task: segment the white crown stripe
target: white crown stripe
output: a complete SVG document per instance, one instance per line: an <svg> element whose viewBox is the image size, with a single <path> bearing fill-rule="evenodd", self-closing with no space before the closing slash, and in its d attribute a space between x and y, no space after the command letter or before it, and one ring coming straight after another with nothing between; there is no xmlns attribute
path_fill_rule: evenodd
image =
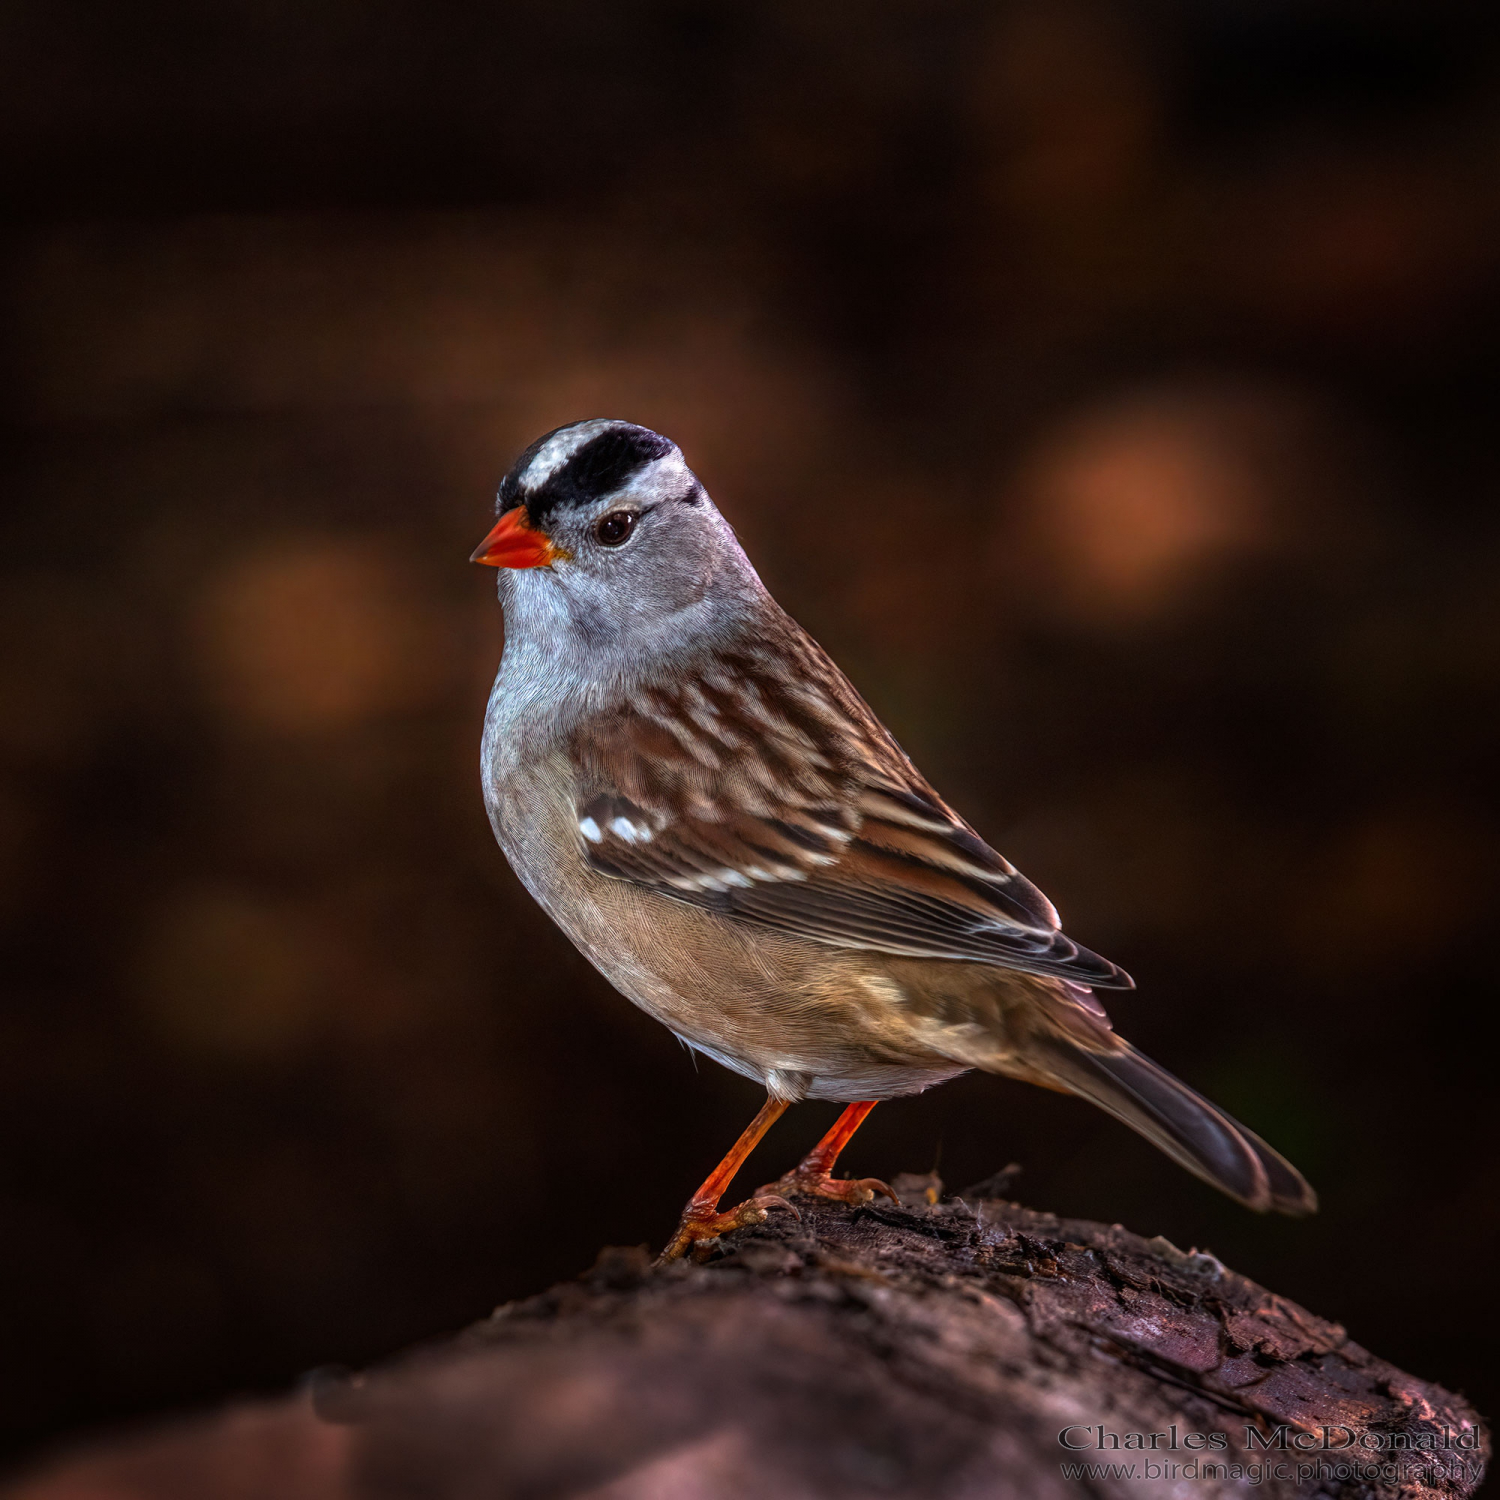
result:
<svg viewBox="0 0 1500 1500"><path fill-rule="evenodd" d="M566 428L552 437L538 450L519 481L522 492L531 492L540 488L563 467L585 444L601 434L620 425L616 419L595 419Z"/></svg>

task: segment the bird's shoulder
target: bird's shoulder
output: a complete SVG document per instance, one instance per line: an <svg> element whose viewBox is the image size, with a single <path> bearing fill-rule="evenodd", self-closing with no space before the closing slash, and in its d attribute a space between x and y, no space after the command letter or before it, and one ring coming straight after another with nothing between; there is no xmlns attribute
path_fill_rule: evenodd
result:
<svg viewBox="0 0 1500 1500"><path fill-rule="evenodd" d="M576 820L581 851L594 870L753 922L832 944L910 955L985 961L1095 984L1129 984L1120 971L1063 936L1052 904L940 797L830 657L813 639L783 616L622 693L612 706L582 717L572 728L568 754L576 775Z"/></svg>

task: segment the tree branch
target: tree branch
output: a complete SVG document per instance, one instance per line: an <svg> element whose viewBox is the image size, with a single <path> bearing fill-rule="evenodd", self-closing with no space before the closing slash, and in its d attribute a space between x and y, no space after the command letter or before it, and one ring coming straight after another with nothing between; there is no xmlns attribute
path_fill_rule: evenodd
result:
<svg viewBox="0 0 1500 1500"><path fill-rule="evenodd" d="M726 1238L709 1262L653 1269L645 1250L605 1250L589 1274L499 1312L465 1333L362 1376L323 1375L300 1397L248 1406L79 1458L34 1476L11 1500L199 1500L208 1495L274 1496L276 1500L367 1500L590 1496L590 1500L830 1500L877 1495L942 1500L976 1497L1239 1496L1463 1497L1477 1489L1489 1444L1478 1418L1458 1397L1379 1361L1334 1326L1199 1255L1123 1231L976 1196L939 1203L936 1179L898 1178L902 1204L855 1209L801 1199L801 1223L786 1215Z"/></svg>

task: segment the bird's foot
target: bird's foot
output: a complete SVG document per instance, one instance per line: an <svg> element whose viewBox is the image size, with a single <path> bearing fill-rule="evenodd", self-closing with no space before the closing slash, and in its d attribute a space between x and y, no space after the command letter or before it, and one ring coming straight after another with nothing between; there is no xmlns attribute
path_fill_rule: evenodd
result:
<svg viewBox="0 0 1500 1500"><path fill-rule="evenodd" d="M800 1194L820 1197L856 1206L869 1202L879 1193L894 1202L899 1202L894 1191L884 1182L876 1178L848 1179L834 1179L830 1171L813 1162L805 1161L796 1168L782 1176L776 1183L763 1186L759 1193L785 1195Z"/></svg>
<svg viewBox="0 0 1500 1500"><path fill-rule="evenodd" d="M713 1203L690 1202L683 1212L676 1234L657 1259L658 1267L674 1260L691 1250L697 1259L701 1248L706 1252L707 1243L732 1230L764 1222L773 1208L785 1209L800 1221L800 1216L794 1206L775 1190L762 1190L749 1200L728 1211L719 1212Z"/></svg>

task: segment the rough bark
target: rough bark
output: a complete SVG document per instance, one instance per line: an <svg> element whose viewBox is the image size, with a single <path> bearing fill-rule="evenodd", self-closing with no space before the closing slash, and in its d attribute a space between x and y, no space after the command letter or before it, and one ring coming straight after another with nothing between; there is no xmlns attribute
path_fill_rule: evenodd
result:
<svg viewBox="0 0 1500 1500"><path fill-rule="evenodd" d="M1065 1220L975 1193L939 1203L936 1179L900 1179L902 1207L803 1203L800 1225L785 1215L727 1238L709 1262L653 1269L644 1250L606 1250L583 1278L506 1308L463 1334L361 1376L324 1375L295 1397L233 1409L59 1462L8 1491L12 1500L492 1500L570 1496L602 1500L722 1500L1101 1496L1469 1496L1478 1485L1489 1442L1477 1416L1456 1396L1381 1362L1329 1323L1200 1255L1098 1224ZM1070 1478L1063 1464L1135 1464L1134 1472L1080 1471Z"/></svg>

